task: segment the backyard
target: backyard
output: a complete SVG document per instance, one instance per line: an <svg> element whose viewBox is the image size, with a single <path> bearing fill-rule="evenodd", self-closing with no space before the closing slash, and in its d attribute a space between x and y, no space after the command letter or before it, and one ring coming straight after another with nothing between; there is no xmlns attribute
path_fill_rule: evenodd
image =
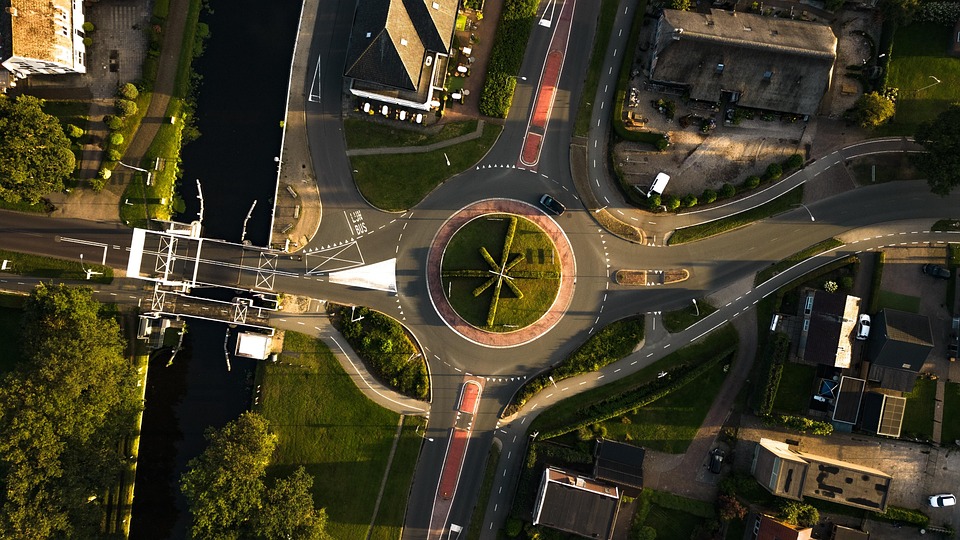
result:
<svg viewBox="0 0 960 540"><path fill-rule="evenodd" d="M937 382L933 379L921 378L916 381L913 391L905 395L907 401L905 407L902 428L903 436L909 438L924 438L928 439L932 437L935 405L936 386Z"/></svg>
<svg viewBox="0 0 960 540"><path fill-rule="evenodd" d="M404 417L402 431L392 466L387 471L387 461L400 419L399 415L376 405L364 397L324 344L304 334L286 332L281 362L260 364L258 368L258 384L262 385L259 409L280 437L274 461L280 473L286 474L301 464L314 476L313 497L317 507L326 508L329 520L327 529L332 538L365 538L374 515L374 508L384 475L389 475L370 537L378 539L399 539L402 527L404 510L416 459L422 439L416 434L422 420L414 417Z"/></svg>
<svg viewBox="0 0 960 540"><path fill-rule="evenodd" d="M885 135L912 135L919 124L933 119L951 104L960 100L960 59L946 56L946 47L950 41L951 27L931 23L914 23L898 29L895 35L889 68L888 86L900 89L894 121L879 130Z"/></svg>
<svg viewBox="0 0 960 540"><path fill-rule="evenodd" d="M804 414L808 411L816 375L816 368L812 366L793 362L788 362L783 365L783 370L773 407L774 411L790 414Z"/></svg>

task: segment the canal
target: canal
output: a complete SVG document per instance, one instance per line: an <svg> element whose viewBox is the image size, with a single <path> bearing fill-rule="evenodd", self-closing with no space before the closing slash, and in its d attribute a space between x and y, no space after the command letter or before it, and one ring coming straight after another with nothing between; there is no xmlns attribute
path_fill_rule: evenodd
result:
<svg viewBox="0 0 960 540"><path fill-rule="evenodd" d="M290 64L301 4L287 0L267 5L257 0L210 1L211 11L200 16L212 31L203 55L194 62L194 69L202 79L197 86L196 121L201 137L184 148L182 155L184 175L180 191L187 208L177 219L188 222L195 219L199 210L196 179L200 180L204 198L204 236L240 242L245 218L255 200L257 204L247 226L246 238L256 245L267 245L276 177L274 155L278 157ZM184 348L168 366L168 354L151 359L130 538L137 540L188 538L189 516L178 483L187 463L205 448L204 431L209 427L220 428L249 408L255 362L232 357L229 371L224 355L225 324L191 320Z"/></svg>

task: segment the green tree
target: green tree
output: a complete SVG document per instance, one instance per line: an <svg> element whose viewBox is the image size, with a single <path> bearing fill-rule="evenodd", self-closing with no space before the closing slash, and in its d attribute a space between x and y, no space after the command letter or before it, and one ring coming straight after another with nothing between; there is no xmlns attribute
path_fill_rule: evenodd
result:
<svg viewBox="0 0 960 540"><path fill-rule="evenodd" d="M68 137L75 140L81 138L84 134L84 130L81 128L73 124L68 124L64 130Z"/></svg>
<svg viewBox="0 0 960 540"><path fill-rule="evenodd" d="M943 196L948 195L954 187L960 184L960 104L954 104L932 121L921 124L918 128L914 138L916 142L924 147L926 152L917 156L917 165L920 171L926 175L928 183L933 193Z"/></svg>
<svg viewBox="0 0 960 540"><path fill-rule="evenodd" d="M21 337L24 361L0 382L0 484L5 487L0 522L0 538L91 538L97 536L104 515L101 497L116 480L126 460L119 440L131 432L140 404L136 372L123 355L124 346L116 320L100 317L100 307L88 289L46 286L41 284L32 293L24 307Z"/></svg>
<svg viewBox="0 0 960 540"><path fill-rule="evenodd" d="M743 519L747 512L747 508L733 495L724 494L717 498L717 504L718 514L721 520L726 521L731 521L737 519Z"/></svg>
<svg viewBox="0 0 960 540"><path fill-rule="evenodd" d="M136 102L126 99L116 99L115 105L118 116L125 118L136 114L138 110Z"/></svg>
<svg viewBox="0 0 960 540"><path fill-rule="evenodd" d="M677 10L688 11L692 8L692 4L691 0L670 0L669 4L669 8Z"/></svg>
<svg viewBox="0 0 960 540"><path fill-rule="evenodd" d="M700 198L701 202L704 204L708 204L712 203L716 201L718 196L715 190L709 189L705 189Z"/></svg>
<svg viewBox="0 0 960 540"><path fill-rule="evenodd" d="M117 131L123 128L124 123L123 119L115 115L105 115L102 120L109 130L113 131Z"/></svg>
<svg viewBox="0 0 960 540"><path fill-rule="evenodd" d="M778 514L778 518L782 521L789 524L802 527L809 527L817 524L820 520L819 511L811 505L797 502L789 502L782 505Z"/></svg>
<svg viewBox="0 0 960 540"><path fill-rule="evenodd" d="M860 127L872 129L879 127L893 117L895 110L895 106L893 101L887 97L875 92L871 92L863 95L856 101L850 113L850 119L858 124Z"/></svg>
<svg viewBox="0 0 960 540"><path fill-rule="evenodd" d="M119 87L117 92L117 96L123 99L130 100L136 100L139 95L139 92L137 88L134 84L128 82L124 84Z"/></svg>
<svg viewBox="0 0 960 540"><path fill-rule="evenodd" d="M124 138L122 134L118 132L112 132L108 137L108 142L110 146L115 147L120 145L124 143Z"/></svg>
<svg viewBox="0 0 960 540"><path fill-rule="evenodd" d="M778 163L772 163L768 165L765 171L764 176L767 180L775 181L781 179L783 172L783 167Z"/></svg>
<svg viewBox="0 0 960 540"><path fill-rule="evenodd" d="M27 201L33 203L48 193L62 190L64 181L75 169L75 157L70 148L70 142L56 118L43 112L40 99L30 96L20 96L15 99L0 95L0 199L10 202Z"/></svg>
<svg viewBox="0 0 960 540"><path fill-rule="evenodd" d="M724 183L721 187L720 195L724 198L728 198L733 197L736 193L736 189L733 185L728 183Z"/></svg>
<svg viewBox="0 0 960 540"><path fill-rule="evenodd" d="M285 540L291 538L307 540L325 540L329 538L325 531L327 517L324 509L316 510L314 507L311 492L314 480L301 466L291 476L277 480L274 486L265 493L262 507L257 515L256 528L259 536L267 540Z"/></svg>
<svg viewBox="0 0 960 540"><path fill-rule="evenodd" d="M681 202L679 198L673 195L667 195L662 197L662 203L666 206L669 211L674 211L680 208Z"/></svg>

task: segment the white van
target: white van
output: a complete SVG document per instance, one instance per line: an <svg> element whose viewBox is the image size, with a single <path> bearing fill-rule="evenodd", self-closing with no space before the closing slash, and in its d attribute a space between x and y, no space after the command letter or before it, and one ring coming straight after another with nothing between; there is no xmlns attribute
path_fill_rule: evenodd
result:
<svg viewBox="0 0 960 540"><path fill-rule="evenodd" d="M654 181L647 193L648 198L653 194L662 195L662 194L670 179L670 176L665 173L661 172L656 176Z"/></svg>

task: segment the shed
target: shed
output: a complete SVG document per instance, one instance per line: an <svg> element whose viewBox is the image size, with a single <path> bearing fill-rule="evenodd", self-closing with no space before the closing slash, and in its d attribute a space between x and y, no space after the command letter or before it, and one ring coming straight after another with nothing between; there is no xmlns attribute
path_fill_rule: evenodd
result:
<svg viewBox="0 0 960 540"><path fill-rule="evenodd" d="M896 438L900 436L904 414L906 399L902 397L872 391L865 394L863 400L863 409L861 425L861 429L868 433Z"/></svg>
<svg viewBox="0 0 960 540"><path fill-rule="evenodd" d="M832 421L850 424L855 424L859 416L861 401L866 382L862 379L844 376L841 378L834 406L832 417Z"/></svg>

